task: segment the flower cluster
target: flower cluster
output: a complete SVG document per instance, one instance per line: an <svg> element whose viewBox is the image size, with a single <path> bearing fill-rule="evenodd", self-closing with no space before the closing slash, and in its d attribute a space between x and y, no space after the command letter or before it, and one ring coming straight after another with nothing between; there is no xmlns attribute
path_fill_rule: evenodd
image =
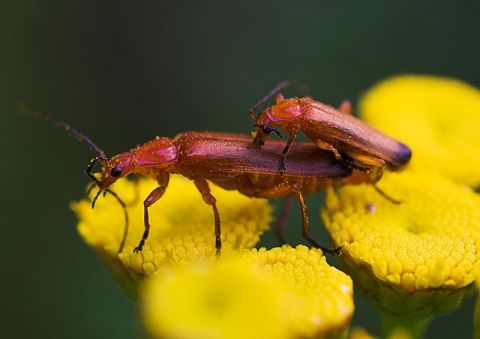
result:
<svg viewBox="0 0 480 339"><path fill-rule="evenodd" d="M124 180L115 184L115 189L132 201L127 206L131 221L127 239L121 253L117 254L123 235L124 217L117 200L108 195L92 211L90 202L85 200L72 205L80 219L78 229L84 240L99 253L127 293L143 302L145 326L152 337L211 338L244 338L341 337L345 334L353 314L353 283L346 274L329 265L320 250L300 246L293 248L286 246L269 250L253 248L272 219L270 206L266 200L247 198L239 193L212 187L212 193L216 198L221 219L223 244L221 257L216 257L212 209L204 203L193 182L175 174L170 180L169 189L160 202L151 207L149 214L153 225L150 236L141 254L132 252L143 234L143 205L136 196L146 196L155 187L156 181L147 178L134 182Z"/></svg>
<svg viewBox="0 0 480 339"><path fill-rule="evenodd" d="M480 260L480 198L475 190L480 183L480 158L473 156L480 145L480 91L460 81L430 76L406 75L388 79L374 86L364 97L360 105L360 116L375 127L407 144L412 150L413 158L407 169L400 173L387 173L377 186L402 203L396 205L382 198L369 186L345 187L335 191L329 189L325 206L322 210L322 218L335 244L345 246L340 260L343 268L352 278L356 287L366 294L382 315L386 337L400 327L407 327L413 335L420 336L427 319L436 314L451 311L460 305L474 287Z"/></svg>
<svg viewBox="0 0 480 339"><path fill-rule="evenodd" d="M267 249L254 247L272 219L272 209L266 200L248 198L236 192L212 188L220 214L223 246L221 257L216 255L212 208L204 203L194 184L185 178L173 175L165 195L150 208L151 233L142 253L133 253L143 233L143 199L157 186L153 179L121 180L111 188L126 202L131 226L122 251L117 253L123 238L125 222L119 202L107 194L92 211L90 201L85 200L72 204L79 217L79 231L84 240L97 251L128 294L137 298L142 305L145 328L151 337L212 338L342 338L347 333L353 313L353 285L365 294L382 315L384 336L396 337L421 336L427 318L457 308L475 287L480 273L480 198L475 190L480 184L480 158L475 155L480 144L480 91L460 81L430 76L408 75L388 79L374 86L361 100L359 114L365 121L409 146L414 154L411 163L402 173L387 172L377 186L400 204L392 203L367 184L328 190L321 216L335 246L342 246L340 262L341 271L329 265L320 251L302 246ZM371 337L360 328L351 332L351 338ZM476 313L476 331L480 328L480 316Z"/></svg>

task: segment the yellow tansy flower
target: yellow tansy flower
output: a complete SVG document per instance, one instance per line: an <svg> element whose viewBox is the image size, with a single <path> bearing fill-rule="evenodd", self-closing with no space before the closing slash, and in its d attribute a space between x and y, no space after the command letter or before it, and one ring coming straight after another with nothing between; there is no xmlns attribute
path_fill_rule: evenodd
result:
<svg viewBox="0 0 480 339"><path fill-rule="evenodd" d="M287 246L281 248L253 250L244 255L241 259L223 257L217 262L203 265L178 267L163 271L147 285L144 295L144 318L148 332L154 338L176 337L181 338L343 338L353 313L353 289L351 279L343 273L328 265L319 250L310 250L304 246L299 246L295 249Z"/></svg>
<svg viewBox="0 0 480 339"><path fill-rule="evenodd" d="M211 206L205 204L193 182L178 175L172 175L165 195L149 209L150 234L141 253L133 253L133 249L137 246L144 231L144 218L143 201L156 186L156 181L149 178L142 178L135 182L127 180L120 180L111 187L127 205L130 223L126 241L122 253L117 254L124 232L125 222L122 207L115 198L107 194L104 199L100 197L93 210L90 201L84 200L72 205L79 218L78 230L86 242L95 249L116 273L126 273L130 276L129 280L153 275L160 269L166 265L216 260L214 230L214 218ZM267 228L272 218L270 205L267 200L249 198L234 191L227 191L211 185L211 190L216 199L221 220L222 240L222 254L229 254L232 250L251 249L258 241L260 236Z"/></svg>
<svg viewBox="0 0 480 339"><path fill-rule="evenodd" d="M473 324L475 336L473 337L476 339L480 339L480 292L479 294L480 288L480 278L479 280L480 274L480 269L475 272L477 277L476 284L477 293L476 296L476 303L475 307Z"/></svg>
<svg viewBox="0 0 480 339"><path fill-rule="evenodd" d="M365 329L357 327L354 327L350 332L348 339L374 339L376 338L369 333Z"/></svg>
<svg viewBox="0 0 480 339"><path fill-rule="evenodd" d="M391 78L381 82L368 91L360 103L359 113L362 118L386 133L408 145L412 150L413 157L410 166L441 172L460 181L476 187L480 186L480 157L476 156L480 145L480 90L459 80L434 76L418 75L404 75Z"/></svg>
<svg viewBox="0 0 480 339"><path fill-rule="evenodd" d="M457 184L452 180L436 173L408 170L400 174L389 173L380 183L381 188L396 198L402 200L402 204L394 204L380 196L369 186L344 187L337 194L330 190L327 195L326 207L322 212L322 216L335 244L344 246L341 259L346 271L352 276L357 287L361 288L376 306L386 313L405 318L424 318L439 312L446 312L458 306L466 296L475 280L475 270L480 264L480 197L467 186Z"/></svg>

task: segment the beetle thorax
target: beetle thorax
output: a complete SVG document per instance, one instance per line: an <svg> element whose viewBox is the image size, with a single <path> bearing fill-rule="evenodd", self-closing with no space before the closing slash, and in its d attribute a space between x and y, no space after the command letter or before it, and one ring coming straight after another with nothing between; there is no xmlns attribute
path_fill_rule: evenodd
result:
<svg viewBox="0 0 480 339"><path fill-rule="evenodd" d="M291 121L301 117L302 115L302 106L300 101L296 98L292 98L290 99L286 99L279 103L267 109L266 112L270 119L278 123L285 121Z"/></svg>
<svg viewBox="0 0 480 339"><path fill-rule="evenodd" d="M173 143L171 139L165 138L158 138L140 146L135 149L131 150L131 157L135 164L135 168L141 171L138 167L161 169L169 167L178 162L178 151L177 146Z"/></svg>

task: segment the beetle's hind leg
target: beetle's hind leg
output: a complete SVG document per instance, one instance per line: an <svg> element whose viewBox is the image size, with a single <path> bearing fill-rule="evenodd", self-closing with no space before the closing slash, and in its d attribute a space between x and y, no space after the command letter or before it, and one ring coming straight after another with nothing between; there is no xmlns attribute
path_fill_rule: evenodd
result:
<svg viewBox="0 0 480 339"><path fill-rule="evenodd" d="M302 235L304 239L314 247L321 249L325 253L335 255L339 255L341 252L341 247L330 249L322 246L309 235L309 226L308 221L307 208L304 197L300 188L296 183L284 183L273 187L259 190L248 188L241 189L240 192L248 196L252 196L260 198L268 198L266 199L281 197L296 196L299 198L302 221ZM283 229L277 229L277 233L280 233L284 230Z"/></svg>
<svg viewBox="0 0 480 339"><path fill-rule="evenodd" d="M276 236L279 244L281 246L285 244L286 244L286 242L283 235L286 223L291 207L292 197L290 196L286 196L283 200L282 205L280 210L281 212L280 216L278 219L277 225L275 231Z"/></svg>

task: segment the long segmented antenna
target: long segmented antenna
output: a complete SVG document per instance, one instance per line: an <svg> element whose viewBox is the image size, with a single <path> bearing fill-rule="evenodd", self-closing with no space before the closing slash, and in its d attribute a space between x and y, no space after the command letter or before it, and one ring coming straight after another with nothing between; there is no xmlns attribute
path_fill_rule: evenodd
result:
<svg viewBox="0 0 480 339"><path fill-rule="evenodd" d="M125 243L128 232L129 224L128 211L127 213L126 205L117 194L108 188L101 186L101 182L91 173L95 165L99 161L105 160L107 159L103 150L97 146L86 136L69 125L69 124L55 116L41 110L31 105L24 103L18 104L18 110L23 113L43 118L51 122L58 127L62 128L71 136L90 147L90 148L98 154L91 161L84 172L95 182L99 189L92 202L92 208L93 208L97 199L103 191L104 194L109 193L116 198L124 210L125 224L124 232L119 249L117 253L121 253ZM94 186L91 186L88 190L89 194Z"/></svg>
<svg viewBox="0 0 480 339"><path fill-rule="evenodd" d="M254 121L257 121L257 118L255 112L258 108L281 91L286 88L296 88L300 93L304 93L308 92L308 87L305 85L299 82L292 80L288 80L280 83L273 89L263 98L256 104L253 107L250 111L250 115Z"/></svg>
<svg viewBox="0 0 480 339"><path fill-rule="evenodd" d="M50 121L55 125L62 128L69 134L80 141L88 145L91 149L95 151L99 157L105 158L105 154L103 150L98 147L87 137L72 127L64 121L56 117L33 106L25 103L22 103L17 106L20 112L43 118Z"/></svg>

